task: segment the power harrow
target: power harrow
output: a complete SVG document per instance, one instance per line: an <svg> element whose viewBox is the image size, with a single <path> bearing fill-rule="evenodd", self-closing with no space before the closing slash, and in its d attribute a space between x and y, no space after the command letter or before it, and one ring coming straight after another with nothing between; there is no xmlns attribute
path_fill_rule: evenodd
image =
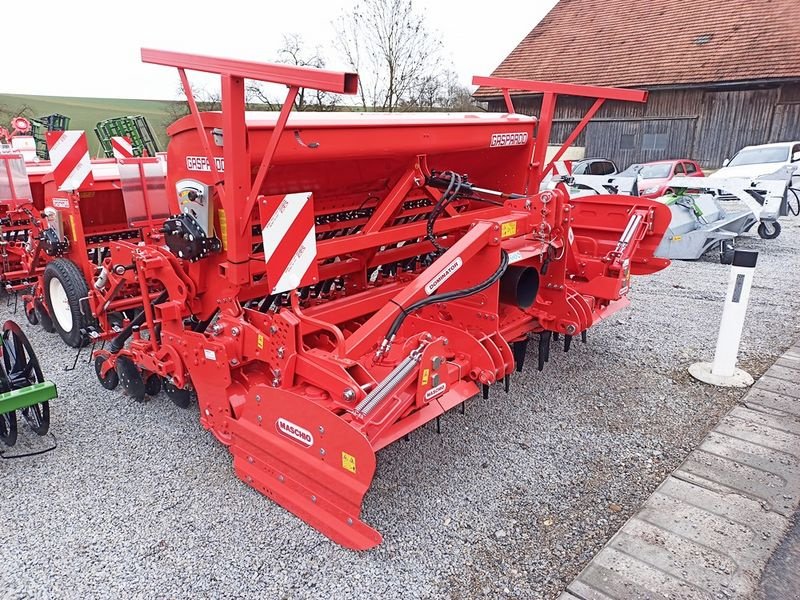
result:
<svg viewBox="0 0 800 600"><path fill-rule="evenodd" d="M289 113L300 87L352 95L359 85L355 74L143 50L143 61L177 67L192 113L169 127L167 190L174 213L164 220L153 243L125 239L111 242L100 280L89 286L88 304L97 307L118 288L141 306L104 349L94 351L96 374L107 389L121 384L138 401L163 389L180 407L198 401L201 424L230 449L237 475L338 543L357 550L380 544L381 535L360 519L360 506L375 471L377 451L501 381L507 389L511 374L522 367L531 334L539 335L541 367L554 334L565 336L565 344L626 304L631 275L650 274L669 264L652 256L669 222L669 208L644 199L609 195L570 200L564 188L538 193L556 96L564 93L604 99L645 101L645 92L495 79L478 81L505 89L523 89L545 93L545 110L539 119L515 114L471 114ZM280 113L245 113L244 78L287 85L289 92ZM219 74L224 105L220 113L201 113L194 102L186 70ZM149 194L160 184L143 178L138 188Z"/></svg>
<svg viewBox="0 0 800 600"><path fill-rule="evenodd" d="M668 206L644 199L610 194L571 199L564 185L539 193L541 181L605 100L645 102L643 91L477 77L474 83L499 88L507 99L507 114L291 113L301 87L346 95L357 92L357 74L143 50L143 61L177 68L192 112L169 127L166 185L156 159L134 159L120 164L118 229L93 252L86 197L77 189L46 192L65 254L47 262L30 302L43 301L59 319L55 264L73 263L72 275L61 280L63 316L108 344L93 352L96 374L106 389L120 387L140 401L163 390L180 407L198 403L201 424L231 451L236 475L341 545L360 550L380 544L381 534L360 519L361 503L375 473L376 452L498 383L508 391L511 374L522 369L530 339L538 336L540 370L546 364L552 339L563 335L565 351L594 324L626 306L632 276L655 273L670 263L653 255L671 219ZM595 98L595 103L550 163L545 159L555 103L560 94ZM286 85L289 92L279 113L246 113L245 79ZM222 112L199 112L186 71L218 74L222 91ZM539 118L514 113L510 88L544 94Z"/></svg>

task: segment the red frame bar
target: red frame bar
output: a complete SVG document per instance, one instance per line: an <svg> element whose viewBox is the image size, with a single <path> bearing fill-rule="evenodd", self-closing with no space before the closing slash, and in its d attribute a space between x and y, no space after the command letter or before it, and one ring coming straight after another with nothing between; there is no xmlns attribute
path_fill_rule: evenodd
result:
<svg viewBox="0 0 800 600"><path fill-rule="evenodd" d="M246 61L143 48L140 53L142 62L190 70L281 84L289 86L306 87L318 90L342 94L356 94L358 89L358 74L325 70L315 68Z"/></svg>
<svg viewBox="0 0 800 600"><path fill-rule="evenodd" d="M233 285L242 285L250 281L251 257L252 250L249 236L245 235L253 208L258 196L258 190L268 174L272 156L282 135L296 96L300 87L342 94L356 94L358 90L358 74L324 70L314 68L227 59L143 48L140 55L143 62L177 68L188 100L192 117L220 193L220 200L232 226L228 238L228 265L224 272ZM254 182L250 171L245 114L244 79L284 84L289 90ZM226 168L220 179L198 107L193 97L185 70L219 74L221 82L223 125L225 136L223 155ZM224 190L219 184L224 182Z"/></svg>
<svg viewBox="0 0 800 600"><path fill-rule="evenodd" d="M561 158L567 149L578 137L606 100L626 101L643 103L647 100L648 92L644 90L582 85L531 80L521 80L495 77L473 76L472 85L500 88L508 113L515 113L510 91L523 91L543 96L536 137L531 158L532 167L527 186L527 192L538 190L538 186L555 161ZM545 165L547 149L549 143L556 104L559 95L594 98L595 102L558 150L551 161Z"/></svg>
<svg viewBox="0 0 800 600"><path fill-rule="evenodd" d="M473 85L492 87L508 91L524 91L532 93L551 93L559 95L564 95L612 100L636 102L646 102L648 94L646 90L619 88L600 86L592 86L531 80L525 80L480 76L474 76L472 81Z"/></svg>

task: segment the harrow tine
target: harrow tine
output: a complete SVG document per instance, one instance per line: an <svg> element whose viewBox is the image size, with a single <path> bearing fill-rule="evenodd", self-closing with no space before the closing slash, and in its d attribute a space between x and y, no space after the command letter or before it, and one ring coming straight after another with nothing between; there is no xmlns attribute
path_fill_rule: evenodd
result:
<svg viewBox="0 0 800 600"><path fill-rule="evenodd" d="M581 332L581 342L585 344L586 343L587 343L588 336L587 333L589 333L585 330Z"/></svg>
<svg viewBox="0 0 800 600"><path fill-rule="evenodd" d="M487 384L482 384L482 396L484 400L488 399L489 397L489 385Z"/></svg>
<svg viewBox="0 0 800 600"><path fill-rule="evenodd" d="M572 335L565 335L564 340L564 353L569 352L571 345L572 339Z"/></svg>
<svg viewBox="0 0 800 600"><path fill-rule="evenodd" d="M545 363L549 361L549 357L550 345L552 337L552 332L545 330L540 333L539 341L538 368L539 371L543 371Z"/></svg>
<svg viewBox="0 0 800 600"><path fill-rule="evenodd" d="M512 351L514 358L516 371L521 372L524 366L529 338L525 337L524 339L513 343L512 347Z"/></svg>
<svg viewBox="0 0 800 600"><path fill-rule="evenodd" d="M510 389L510 375L506 374L504 378L504 389L505 393L508 393Z"/></svg>

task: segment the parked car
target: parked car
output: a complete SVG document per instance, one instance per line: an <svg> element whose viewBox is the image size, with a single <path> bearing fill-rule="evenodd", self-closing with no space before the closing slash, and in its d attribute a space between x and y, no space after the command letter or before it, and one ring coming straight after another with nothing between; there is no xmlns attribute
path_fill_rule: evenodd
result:
<svg viewBox="0 0 800 600"><path fill-rule="evenodd" d="M750 146L746 146L736 153L730 160L726 159L723 163L723 168L710 175L710 178L740 177L753 178L774 172L784 166L795 164L800 172L800 141L794 141ZM796 173L794 179L796 183L800 180L800 173Z"/></svg>
<svg viewBox="0 0 800 600"><path fill-rule="evenodd" d="M639 185L639 196L650 198L656 198L672 192L669 183L673 176L704 177L702 170L696 161L685 159L658 161L630 166L626 170L619 174L620 177L634 177L638 168Z"/></svg>
<svg viewBox="0 0 800 600"><path fill-rule="evenodd" d="M617 165L612 161L608 159L598 158L584 159L579 161L575 161L572 166L572 175L612 175L618 173Z"/></svg>

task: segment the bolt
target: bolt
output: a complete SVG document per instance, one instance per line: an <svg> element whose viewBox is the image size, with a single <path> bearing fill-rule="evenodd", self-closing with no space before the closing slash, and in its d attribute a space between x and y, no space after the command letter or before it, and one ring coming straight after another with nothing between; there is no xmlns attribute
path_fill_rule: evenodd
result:
<svg viewBox="0 0 800 600"><path fill-rule="evenodd" d="M345 401L350 402L354 401L356 396L354 390L350 388L346 388L343 393L343 397Z"/></svg>
<svg viewBox="0 0 800 600"><path fill-rule="evenodd" d="M253 463L254 461L253 457L248 455L247 460L249 463Z"/></svg>
<svg viewBox="0 0 800 600"><path fill-rule="evenodd" d="M231 330L231 334L233 337L237 337L240 333L240 329L237 327L233 327Z"/></svg>
<svg viewBox="0 0 800 600"><path fill-rule="evenodd" d="M448 338L442 338L442 344L443 346L447 346L449 343L449 342Z"/></svg>
<svg viewBox="0 0 800 600"><path fill-rule="evenodd" d="M570 324L566 326L566 333L570 335L574 334L575 333L577 329L575 325L571 324Z"/></svg>
<svg viewBox="0 0 800 600"><path fill-rule="evenodd" d="M262 421L262 416L260 415L258 415L257 418L258 423L261 423Z"/></svg>
<svg viewBox="0 0 800 600"><path fill-rule="evenodd" d="M353 519L348 517L346 523L347 521L347 525L352 526L353 524Z"/></svg>
<svg viewBox="0 0 800 600"><path fill-rule="evenodd" d="M276 334L278 332L278 328L276 326L272 325L269 330L269 333L272 335Z"/></svg>
<svg viewBox="0 0 800 600"><path fill-rule="evenodd" d="M324 448L320 448L320 450L319 452L321 456L324 456L326 454L326 450Z"/></svg>
<svg viewBox="0 0 800 600"><path fill-rule="evenodd" d="M224 330L224 326L218 323L212 326L212 331L215 335L219 335Z"/></svg>
<svg viewBox="0 0 800 600"><path fill-rule="evenodd" d="M246 480L248 483L252 483L253 482L253 478L252 477L248 475L246 478Z"/></svg>
<svg viewBox="0 0 800 600"><path fill-rule="evenodd" d="M280 359L284 358L285 352L285 348L282 346L277 349L277 354Z"/></svg>
<svg viewBox="0 0 800 600"><path fill-rule="evenodd" d="M255 397L256 402L259 403L261 401L261 397L258 393Z"/></svg>
<svg viewBox="0 0 800 600"><path fill-rule="evenodd" d="M316 503L317 499L318 498L314 495L312 495L311 498L312 503Z"/></svg>
<svg viewBox="0 0 800 600"><path fill-rule="evenodd" d="M285 481L285 477L282 475L278 475L278 481L282 483Z"/></svg>
<svg viewBox="0 0 800 600"><path fill-rule="evenodd" d="M231 358L230 364L234 366L237 365L238 365L239 362L238 359L234 358L232 360Z"/></svg>
<svg viewBox="0 0 800 600"><path fill-rule="evenodd" d="M324 434L325 430L323 426L321 424L318 429L319 429L320 434Z"/></svg>

